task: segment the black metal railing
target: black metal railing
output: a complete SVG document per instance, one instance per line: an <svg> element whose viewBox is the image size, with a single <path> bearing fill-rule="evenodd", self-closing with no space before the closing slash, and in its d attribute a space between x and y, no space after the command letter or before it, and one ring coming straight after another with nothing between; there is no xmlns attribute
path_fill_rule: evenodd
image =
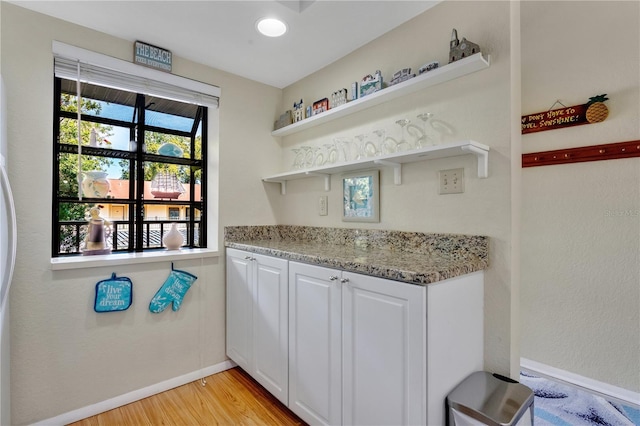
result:
<svg viewBox="0 0 640 426"><path fill-rule="evenodd" d="M170 228L172 223L176 223L178 231L182 233L184 240L183 247L192 247L189 245L190 237L189 220L145 220L142 225L143 229L143 246L138 249L160 249L164 247L162 240L164 235ZM59 251L60 255L81 254L82 244L86 237L88 225L86 221L60 221L59 225L60 245ZM131 225L128 221L111 221L111 234L108 238L111 244L112 252L121 252L136 251L135 242L135 229L130 229ZM193 247L200 247L199 222L195 221Z"/></svg>

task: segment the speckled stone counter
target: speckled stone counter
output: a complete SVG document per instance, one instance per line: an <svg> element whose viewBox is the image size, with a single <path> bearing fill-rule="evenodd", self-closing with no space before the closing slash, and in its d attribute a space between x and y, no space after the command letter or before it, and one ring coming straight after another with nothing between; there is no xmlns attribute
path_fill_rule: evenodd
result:
<svg viewBox="0 0 640 426"><path fill-rule="evenodd" d="M276 225L274 226L247 226L225 227L225 246L300 262L344 270L413 284L424 285L486 269L488 265L489 237L451 234L431 234L395 231Z"/></svg>

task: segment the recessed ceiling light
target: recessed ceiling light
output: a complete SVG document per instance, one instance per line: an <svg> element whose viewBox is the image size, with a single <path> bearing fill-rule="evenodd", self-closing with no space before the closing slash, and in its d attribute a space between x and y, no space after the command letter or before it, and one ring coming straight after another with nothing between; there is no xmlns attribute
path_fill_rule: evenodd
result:
<svg viewBox="0 0 640 426"><path fill-rule="evenodd" d="M281 36L286 33L287 27L285 23L277 19L273 18L263 18L256 23L256 27L259 32L264 35L270 37L277 37Z"/></svg>

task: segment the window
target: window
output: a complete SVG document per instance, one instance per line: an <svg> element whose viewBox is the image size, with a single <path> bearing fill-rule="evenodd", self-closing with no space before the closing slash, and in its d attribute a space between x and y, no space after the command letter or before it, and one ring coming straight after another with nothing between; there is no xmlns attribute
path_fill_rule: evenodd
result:
<svg viewBox="0 0 640 426"><path fill-rule="evenodd" d="M174 220L176 220L180 218L180 209L175 207L169 207L169 219Z"/></svg>
<svg viewBox="0 0 640 426"><path fill-rule="evenodd" d="M206 248L207 174L207 141L208 107L200 104L184 102L96 83L65 77L65 62L56 59L54 129L52 244L52 256L78 255L84 251L98 250L100 246L88 245L100 240L89 228L90 214L98 214L104 221L101 230L111 230L100 234L105 237L104 248L113 252L138 252L162 248L162 237L170 228L170 223L176 222L184 237L184 247Z"/></svg>

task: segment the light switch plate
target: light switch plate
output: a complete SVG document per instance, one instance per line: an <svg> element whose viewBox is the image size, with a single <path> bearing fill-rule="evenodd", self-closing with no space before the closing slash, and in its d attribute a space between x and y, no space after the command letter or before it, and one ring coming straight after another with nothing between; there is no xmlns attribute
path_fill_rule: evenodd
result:
<svg viewBox="0 0 640 426"><path fill-rule="evenodd" d="M439 179L440 183L439 188L439 194L449 194L464 193L464 168L455 169L443 170L439 171Z"/></svg>
<svg viewBox="0 0 640 426"><path fill-rule="evenodd" d="M320 216L324 216L328 215L328 197L325 195L321 196L320 195L318 207L318 212Z"/></svg>

